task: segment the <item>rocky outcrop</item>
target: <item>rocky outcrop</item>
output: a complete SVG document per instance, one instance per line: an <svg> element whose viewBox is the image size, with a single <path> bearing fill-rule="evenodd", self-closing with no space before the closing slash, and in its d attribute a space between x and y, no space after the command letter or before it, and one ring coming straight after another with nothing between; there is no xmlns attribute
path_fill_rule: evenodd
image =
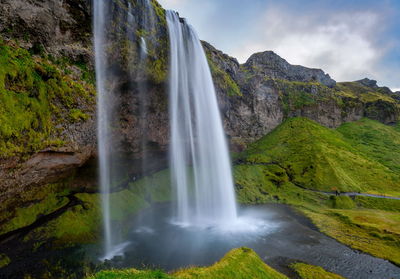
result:
<svg viewBox="0 0 400 279"><path fill-rule="evenodd" d="M67 57L79 61L84 61L88 63L92 62L91 33L91 10L90 5L91 1L87 0L69 0L65 1L57 0L35 1L11 0L0 0L0 33L7 38L18 39L25 47L34 49L36 52L45 51L53 55Z"/></svg>
<svg viewBox="0 0 400 279"><path fill-rule="evenodd" d="M400 91L397 91L393 93L393 98L394 98L399 101L400 101Z"/></svg>
<svg viewBox="0 0 400 279"><path fill-rule="evenodd" d="M312 69L297 65L290 65L287 61L276 54L272 51L267 51L265 52L257 53L252 55L243 66L243 70L252 73L250 74L260 75L264 77L268 77L274 79L278 79L291 81L310 82L316 82L320 83L329 87L334 87L336 83L330 76L319 69Z"/></svg>
<svg viewBox="0 0 400 279"><path fill-rule="evenodd" d="M364 79L356 81L358 83L364 86L378 91L385 94L392 95L393 93L389 88L384 86L385 87L379 87L376 80L372 80L368 78L364 78Z"/></svg>
<svg viewBox="0 0 400 279"><path fill-rule="evenodd" d="M247 62L241 65L234 59L213 48L209 43L203 43L204 47L209 58L212 69L217 68L212 71L227 134L231 139L234 148L240 150L249 142L254 141L272 130L288 117L307 117L327 127L335 128L346 122L358 120L363 117L368 117L388 124L396 122L400 114L398 98L386 87L378 87L376 81L366 79L352 83L337 83L321 70L291 65L286 61L273 52L269 51L252 55ZM222 70L240 90L240 94L229 94L225 86L227 77L221 74Z"/></svg>

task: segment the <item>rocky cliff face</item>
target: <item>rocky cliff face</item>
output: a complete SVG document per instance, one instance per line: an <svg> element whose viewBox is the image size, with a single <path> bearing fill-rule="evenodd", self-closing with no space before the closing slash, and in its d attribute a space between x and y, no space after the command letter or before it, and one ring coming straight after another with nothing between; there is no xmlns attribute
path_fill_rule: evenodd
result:
<svg viewBox="0 0 400 279"><path fill-rule="evenodd" d="M268 77L274 79L286 80L290 81L311 82L316 82L320 83L329 87L334 87L336 83L330 76L319 69L312 69L297 65L292 65L278 55L271 51L265 51L267 52L257 53L252 55L243 66L243 71L246 71L256 75L260 75L264 77Z"/></svg>
<svg viewBox="0 0 400 279"><path fill-rule="evenodd" d="M31 47L39 49L44 48L46 52L59 56L66 56L77 61L83 60L88 63L91 63L92 52L91 41L92 36L91 29L91 12L90 5L91 1L87 0L72 0L62 1L58 0L38 1L6 0L0 0L0 12L1 16L0 27L0 31L3 37L17 39L26 47Z"/></svg>
<svg viewBox="0 0 400 279"><path fill-rule="evenodd" d="M92 32L91 1L78 0L20 1L0 0L0 193L0 225L5 224L17 216L16 210L22 206L40 203L44 197L41 193L49 188L60 193L60 198L69 192L98 192L96 173L96 103L94 73L94 56L92 42ZM165 157L168 141L168 108L165 88L168 46L164 11L156 1L152 1L154 26L150 33L143 30L144 1L112 1L108 37L109 61L115 109L113 136L116 140L115 156L120 158L121 163L118 167L132 177L138 177L144 171L142 165L143 145L154 160L154 164L149 164L149 169L159 169L166 166ZM148 54L145 63L138 63L142 39L147 41ZM144 99L139 93L144 86L148 94ZM145 115L141 114L142 107L146 107ZM143 135L144 129L146 133L145 142Z"/></svg>
<svg viewBox="0 0 400 279"><path fill-rule="evenodd" d="M203 43L209 59L219 99L227 133L231 138L234 147L240 150L246 143L254 141L269 132L282 122L285 118L301 116L310 118L327 127L335 128L346 122L358 120L363 117L368 117L388 124L395 123L399 118L400 113L398 98L386 87L378 87L375 81L366 79L352 83L337 83L321 70L291 65L273 52L269 51L252 55L245 64L241 65L234 59L217 50L208 43ZM229 92L236 92L234 95Z"/></svg>

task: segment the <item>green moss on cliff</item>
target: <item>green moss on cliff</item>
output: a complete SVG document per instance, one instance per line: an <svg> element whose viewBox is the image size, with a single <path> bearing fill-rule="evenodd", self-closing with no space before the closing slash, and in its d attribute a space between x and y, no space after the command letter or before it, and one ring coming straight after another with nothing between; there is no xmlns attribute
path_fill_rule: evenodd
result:
<svg viewBox="0 0 400 279"><path fill-rule="evenodd" d="M208 57L208 62L213 78L213 79L217 86L223 90L229 96L242 96L242 93L237 83L232 79L230 75L221 69Z"/></svg>
<svg viewBox="0 0 400 279"><path fill-rule="evenodd" d="M389 95L379 88L376 89L365 86L357 82L345 82L343 83L338 83L335 89L335 95L341 97L344 101L344 105L350 107L355 107L357 103L362 105L364 108L364 116L381 121L386 123L396 121L400 118L400 102Z"/></svg>
<svg viewBox="0 0 400 279"><path fill-rule="evenodd" d="M29 238L41 238L54 239L54 245L61 247L72 246L81 243L91 243L97 240L101 237L101 225L102 221L100 195L98 194L83 194L74 195L83 203L69 209L58 218L50 222L43 227L36 229ZM120 226L139 210L149 205L138 195L128 190L124 190L116 193L110 194L111 203L111 219L115 228L119 228L122 232L125 228Z"/></svg>
<svg viewBox="0 0 400 279"><path fill-rule="evenodd" d="M19 47L12 43L0 42L0 157L5 157L33 152L53 145L57 145L61 143L56 125L65 122L63 116L71 109L80 107L84 104L89 105L94 101L94 90L93 86L84 82L75 80L63 72L48 60L32 55L26 50Z"/></svg>
<svg viewBox="0 0 400 279"><path fill-rule="evenodd" d="M371 88L364 86L357 82L344 82L340 83L337 83L337 89L339 89L337 93L342 96L358 99L365 103L371 102L375 102L381 100L389 103L393 103L393 104L397 103L395 99L391 98L389 95L379 92L379 90L375 90Z"/></svg>
<svg viewBox="0 0 400 279"><path fill-rule="evenodd" d="M0 234L2 234L20 228L27 226L35 222L37 218L43 215L46 215L60 208L68 203L68 199L64 198L58 198L55 193L51 194L43 200L38 203L34 203L26 207L18 208L15 213L15 217L13 218L3 226L2 226L0 230Z"/></svg>
<svg viewBox="0 0 400 279"><path fill-rule="evenodd" d="M64 195L67 193L63 191L64 187L64 183L60 183L56 184L51 184L40 187L40 189L35 188L22 193L17 197L8 199L0 205L0 211L2 214L0 217L0 221L2 225L0 229L0 234L6 233L12 231L31 225L40 217L55 211L68 203L68 199Z"/></svg>
<svg viewBox="0 0 400 279"><path fill-rule="evenodd" d="M300 109L304 107L313 105L321 101L324 96L325 98L326 92L330 90L328 88L318 83L310 83L293 81L281 80L273 80L274 84L277 88L279 92L282 102L284 112L287 116L291 112ZM315 94L316 91L319 94Z"/></svg>
<svg viewBox="0 0 400 279"><path fill-rule="evenodd" d="M70 112L70 121L73 122L78 122L87 120L89 117L89 115L83 112L79 109L72 109Z"/></svg>
<svg viewBox="0 0 400 279"><path fill-rule="evenodd" d="M36 239L53 239L56 247L65 247L85 243L93 243L101 237L101 225L102 221L101 212L101 194L95 194L81 193L74 196L82 203L69 209L56 219L48 223L44 226L36 229L27 236L25 240ZM129 184L126 188L114 193L109 194L111 209L111 221L115 231L119 231L122 235L126 233L128 228L129 220L141 210L149 207L151 203L169 201L171 196L169 170L164 170Z"/></svg>

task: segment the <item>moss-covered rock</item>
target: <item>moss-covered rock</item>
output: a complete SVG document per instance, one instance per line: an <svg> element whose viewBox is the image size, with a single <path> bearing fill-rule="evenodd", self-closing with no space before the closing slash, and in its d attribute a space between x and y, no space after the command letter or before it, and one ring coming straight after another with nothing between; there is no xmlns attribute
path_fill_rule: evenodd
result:
<svg viewBox="0 0 400 279"><path fill-rule="evenodd" d="M81 202L67 210L59 217L32 231L25 237L25 241L39 241L52 240L55 247L66 247L73 246L77 244L93 243L101 238L102 223L101 194L95 193L78 193L73 196ZM164 170L131 183L126 188L110 194L110 216L114 231L122 235L126 234L129 227L130 221L139 211L148 207L153 203L170 201L171 197L171 191L169 174L169 170ZM8 226L12 226L17 229L21 224L17 222L22 217L16 217L8 223ZM35 214L29 214L29 220L23 219L26 225L35 220ZM45 198L37 207L41 205L50 205ZM33 213L29 208L22 211L28 213Z"/></svg>
<svg viewBox="0 0 400 279"><path fill-rule="evenodd" d="M25 155L50 147L59 147L63 145L65 139L62 135L63 130L61 127L68 124L64 119L76 120L65 117L71 110L80 111L86 115L86 119L94 113L94 101L95 91L93 85L71 75L66 74L56 65L44 57L33 56L25 49L19 47L13 42L0 41L0 153L2 158L18 155Z"/></svg>

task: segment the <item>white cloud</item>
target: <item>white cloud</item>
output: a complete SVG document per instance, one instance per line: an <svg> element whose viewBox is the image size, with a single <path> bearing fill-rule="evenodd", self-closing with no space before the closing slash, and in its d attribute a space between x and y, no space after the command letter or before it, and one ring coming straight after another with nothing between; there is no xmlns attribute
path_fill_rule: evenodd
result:
<svg viewBox="0 0 400 279"><path fill-rule="evenodd" d="M158 0L166 8L176 10L194 26L202 39L208 41L216 47L236 58L241 62L245 62L252 53L268 50L273 50L291 63L322 69L338 81L361 79L367 77L378 80L379 84L386 85L396 88L400 87L399 73L400 69L395 62L388 66L385 56L391 48L398 46L400 42L393 38L382 38L387 26L390 22L390 9L383 4L376 10L368 9L368 5L354 9L337 10L333 7L328 8L323 5L315 7L294 8L283 1L271 1L260 3L259 1L207 0Z"/></svg>
<svg viewBox="0 0 400 279"><path fill-rule="evenodd" d="M164 8L169 9L175 9L179 7L181 5L185 4L191 0L158 0L158 1Z"/></svg>
<svg viewBox="0 0 400 279"><path fill-rule="evenodd" d="M342 13L308 14L303 11L299 14L290 12L286 9L276 7L268 9L262 18L255 21L252 26L260 26L254 29L251 35L231 51L243 63L252 53L263 51L268 49L273 50L292 64L298 64L310 67L322 68L337 80L351 80L366 76L370 76L380 59L384 55L386 48L383 42L377 43L375 34L379 34L383 27L381 15L370 11L348 12Z"/></svg>

